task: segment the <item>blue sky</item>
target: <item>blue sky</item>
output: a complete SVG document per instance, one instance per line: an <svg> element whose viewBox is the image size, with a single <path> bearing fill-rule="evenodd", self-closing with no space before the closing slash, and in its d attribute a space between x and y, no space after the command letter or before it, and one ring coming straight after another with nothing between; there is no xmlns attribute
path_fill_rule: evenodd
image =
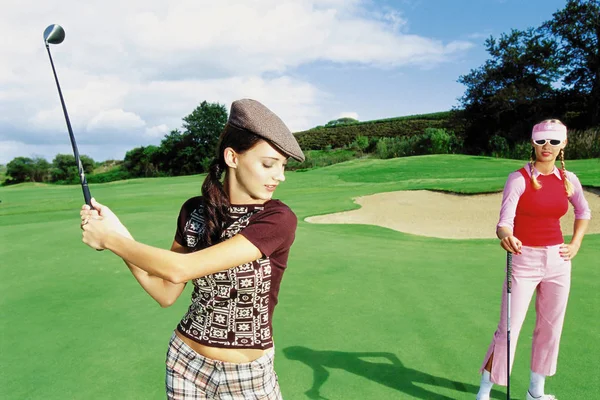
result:
<svg viewBox="0 0 600 400"><path fill-rule="evenodd" d="M201 0L60 1L8 0L3 6L2 37L10 38L0 64L0 163L6 163L17 156L42 156L50 161L58 153L71 153L65 124L42 37L45 26L59 22L66 30L66 40L51 50L81 153L98 160L122 159L126 151L141 145L156 144L203 100L229 105L236 98L250 97L259 100L281 116L293 131L304 130L344 115L366 120L447 110L456 105L465 88L457 82L458 77L483 64L487 58L483 43L488 36L539 25L566 4L561 0L404 0L390 1L358 0L223 0L218 2Z"/></svg>

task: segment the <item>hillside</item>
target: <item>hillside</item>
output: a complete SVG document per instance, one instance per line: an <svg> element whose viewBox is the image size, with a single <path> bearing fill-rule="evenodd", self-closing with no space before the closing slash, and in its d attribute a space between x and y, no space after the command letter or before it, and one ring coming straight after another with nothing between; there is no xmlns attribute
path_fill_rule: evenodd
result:
<svg viewBox="0 0 600 400"><path fill-rule="evenodd" d="M401 137L422 134L428 128L437 128L454 129L451 119L452 111L414 115L399 117L332 126L318 126L308 130L295 133L296 138L303 149L308 150L322 149L328 146L332 148L340 148L346 146L355 141L358 136L377 137Z"/></svg>

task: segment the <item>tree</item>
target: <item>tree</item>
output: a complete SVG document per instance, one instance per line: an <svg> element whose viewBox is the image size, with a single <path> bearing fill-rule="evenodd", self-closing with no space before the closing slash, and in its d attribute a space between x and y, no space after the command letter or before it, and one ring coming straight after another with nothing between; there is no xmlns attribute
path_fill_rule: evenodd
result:
<svg viewBox="0 0 600 400"><path fill-rule="evenodd" d="M210 103L203 101L192 113L183 118L183 124L185 140L185 147L193 147L193 150L186 149L187 157L184 169L193 173L204 172L202 164L205 158L214 158L216 154L219 137L224 128L228 118L227 110L224 105L217 103Z"/></svg>
<svg viewBox="0 0 600 400"><path fill-rule="evenodd" d="M50 177L50 172L51 166L49 162L45 159L38 156L33 158L32 162L33 161L30 181L35 182L48 182Z"/></svg>
<svg viewBox="0 0 600 400"><path fill-rule="evenodd" d="M7 164L7 175L10 177L7 179L7 183L13 184L25 182L29 181L32 173L33 167L33 159L26 157L16 157Z"/></svg>
<svg viewBox="0 0 600 400"><path fill-rule="evenodd" d="M44 158L40 157L29 158L27 157L17 157L7 164L7 169L6 173L9 177L5 183L9 184L13 184L25 182L44 182L48 181L50 165Z"/></svg>
<svg viewBox="0 0 600 400"><path fill-rule="evenodd" d="M564 9L553 14L553 19L543 24L542 29L548 36L555 36L558 46L558 57L563 67L563 82L566 90L571 90L571 100L585 101L582 106L586 111L587 117L582 123L589 126L596 126L600 124L600 0L568 0Z"/></svg>
<svg viewBox="0 0 600 400"><path fill-rule="evenodd" d="M123 167L132 177L153 177L159 175L158 160L158 154L160 150L158 146L151 145L144 147L144 146L135 148L127 152L124 158Z"/></svg>
<svg viewBox="0 0 600 400"><path fill-rule="evenodd" d="M510 34L502 34L498 40L493 37L488 38L485 43L486 49L491 57L484 65L459 78L459 82L467 87L465 94L460 100L465 111L464 115L470 123L467 129L466 145L474 149L486 149L489 137L499 133L513 142L523 138L533 121L551 105L555 97L553 83L559 78L560 66L556 54L556 43L550 40L533 28L524 31L512 30Z"/></svg>
<svg viewBox="0 0 600 400"><path fill-rule="evenodd" d="M189 166L187 165L190 152L187 148L192 146L190 142L186 143L186 137L182 132L177 129L173 130L162 139L156 155L156 160L160 171L172 176L185 174L185 172Z"/></svg>
<svg viewBox="0 0 600 400"><path fill-rule="evenodd" d="M52 182L78 183L79 179L78 167L74 156L69 154L57 154L52 162L51 179ZM93 172L95 164L94 160L85 155L80 155L80 159L85 173L88 174Z"/></svg>
<svg viewBox="0 0 600 400"><path fill-rule="evenodd" d="M203 101L192 113L183 118L183 124L184 132L175 129L163 138L158 149L154 154L155 163L160 171L170 175L184 175L195 174L207 171L210 160L215 157L219 137L224 128L228 118L227 111L224 105Z"/></svg>
<svg viewBox="0 0 600 400"><path fill-rule="evenodd" d="M344 117L329 121L325 126L328 127L343 125L347 125L359 123L359 121L353 118L347 117Z"/></svg>

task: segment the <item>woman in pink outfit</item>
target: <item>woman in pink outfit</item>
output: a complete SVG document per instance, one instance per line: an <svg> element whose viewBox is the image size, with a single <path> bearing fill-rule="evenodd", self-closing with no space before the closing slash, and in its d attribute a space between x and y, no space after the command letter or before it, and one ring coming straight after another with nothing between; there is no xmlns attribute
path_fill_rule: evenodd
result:
<svg viewBox="0 0 600 400"><path fill-rule="evenodd" d="M591 213L580 183L576 175L565 169L564 149L567 144L567 127L557 119L543 121L533 127L531 161L523 168L510 174L505 185L497 233L502 248L513 254L511 305L511 365L514 358L518 336L534 292L536 293L536 321L533 335L530 384L526 400L550 400L556 397L544 393L545 376L555 375L560 341L570 286L571 261L578 252L590 219ZM500 321L483 363L481 384L477 400L488 400L493 383L507 385L507 330L506 281L504 281ZM564 243L559 220L568 210L569 201L574 206L575 214L574 232L570 243ZM555 167L556 157L560 157L561 169Z"/></svg>

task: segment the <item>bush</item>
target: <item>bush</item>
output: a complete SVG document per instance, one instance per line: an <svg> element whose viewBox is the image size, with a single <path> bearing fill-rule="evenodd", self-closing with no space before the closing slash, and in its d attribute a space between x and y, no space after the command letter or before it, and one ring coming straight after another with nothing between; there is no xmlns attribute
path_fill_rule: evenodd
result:
<svg viewBox="0 0 600 400"><path fill-rule="evenodd" d="M431 154L444 154L455 153L461 151L463 146L462 138L457 137L454 133L448 132L444 129L427 128L425 133L411 136L378 138L377 142L374 150L378 158L384 159L398 157Z"/></svg>
<svg viewBox="0 0 600 400"><path fill-rule="evenodd" d="M447 133L445 129L433 128L427 128L425 131L425 136L430 142L430 154L448 154L451 150L450 146L451 140L451 136Z"/></svg>
<svg viewBox="0 0 600 400"><path fill-rule="evenodd" d="M359 135L356 140L355 142L358 149L359 150L364 152L369 146L369 139L368 137Z"/></svg>
<svg viewBox="0 0 600 400"><path fill-rule="evenodd" d="M394 137L380 138L376 146L376 154L378 158L386 159L406 156L417 155L419 151L419 148L422 143L417 135L412 137Z"/></svg>
<svg viewBox="0 0 600 400"><path fill-rule="evenodd" d="M347 146L348 149L354 151L361 153L364 153L368 148L370 144L370 141L368 137L359 135L351 144Z"/></svg>
<svg viewBox="0 0 600 400"><path fill-rule="evenodd" d="M118 167L111 170L105 172L94 174L85 177L89 183L103 183L121 180L130 179L131 177L128 172L121 168L122 167Z"/></svg>
<svg viewBox="0 0 600 400"><path fill-rule="evenodd" d="M529 160L531 156L532 150L532 146L531 142L527 141L527 142L516 143L513 148L510 154L509 158L520 160Z"/></svg>
<svg viewBox="0 0 600 400"><path fill-rule="evenodd" d="M450 146L449 144L451 154L464 154L464 139L461 137L453 133L450 133Z"/></svg>
<svg viewBox="0 0 600 400"><path fill-rule="evenodd" d="M568 136L568 144L565 149L565 158L570 159L583 159L600 158L600 126L599 128L589 129L581 131L582 130L577 130L569 131Z"/></svg>
<svg viewBox="0 0 600 400"><path fill-rule="evenodd" d="M494 135L489 139L488 144L490 151L492 157L501 158L510 158L509 150L510 150L507 139L498 135Z"/></svg>
<svg viewBox="0 0 600 400"><path fill-rule="evenodd" d="M357 158L357 154L355 151L344 149L339 149L335 150L309 150L305 152L305 161L301 163L295 160L291 159L289 161L286 168L288 170L303 170L318 167L322 167L351 160Z"/></svg>
<svg viewBox="0 0 600 400"><path fill-rule="evenodd" d="M388 146L389 138L381 138L377 141L376 150L376 154L378 158L384 159L391 158L389 157L390 151L389 153Z"/></svg>

